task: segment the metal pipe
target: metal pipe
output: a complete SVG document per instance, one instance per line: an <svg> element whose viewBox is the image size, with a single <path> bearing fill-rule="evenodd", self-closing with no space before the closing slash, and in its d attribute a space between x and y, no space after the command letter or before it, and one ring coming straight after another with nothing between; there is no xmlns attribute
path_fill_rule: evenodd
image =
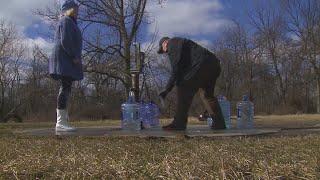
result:
<svg viewBox="0 0 320 180"><path fill-rule="evenodd" d="M152 71L151 72L150 63L151 61L146 62L148 63L144 63L149 71L150 77L151 77L153 82L156 82L155 76L154 75ZM165 108L165 102L163 98L161 97L159 97L161 106L163 108ZM159 83L155 83L155 84L156 89L158 96L160 92L160 88L158 84Z"/></svg>

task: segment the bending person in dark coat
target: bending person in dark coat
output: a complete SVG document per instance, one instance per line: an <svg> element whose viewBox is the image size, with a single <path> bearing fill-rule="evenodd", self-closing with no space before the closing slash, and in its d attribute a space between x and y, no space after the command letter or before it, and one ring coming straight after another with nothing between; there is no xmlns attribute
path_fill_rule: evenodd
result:
<svg viewBox="0 0 320 180"><path fill-rule="evenodd" d="M57 25L55 35L55 44L52 55L49 61L49 72L51 77L56 80L60 82L60 88L59 93L57 99L57 116L56 131L74 131L76 128L70 127L68 122L69 118L67 108L67 103L71 92L71 88L73 81L82 80L83 78L83 74L81 57L82 47L82 35L80 30L77 25L77 19L79 6L72 0L67 0L62 3L61 9L62 16Z"/></svg>
<svg viewBox="0 0 320 180"><path fill-rule="evenodd" d="M165 98L175 85L177 86L177 105L176 114L172 123L162 128L165 130L185 130L187 124L188 112L194 96L200 88L201 91L201 98L204 103L207 110L214 121L211 129L225 129L225 122L217 99L214 95L214 90L217 78L219 77L221 71L220 62L215 55L205 48L204 48L192 41L187 39L177 37L173 38L163 37L159 43L159 54L167 53L172 67L172 73L164 91L159 94L160 97Z"/></svg>

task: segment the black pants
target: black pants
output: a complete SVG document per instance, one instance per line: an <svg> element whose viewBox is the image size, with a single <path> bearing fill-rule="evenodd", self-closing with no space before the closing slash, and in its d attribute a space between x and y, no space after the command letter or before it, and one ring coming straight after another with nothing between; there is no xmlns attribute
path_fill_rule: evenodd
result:
<svg viewBox="0 0 320 180"><path fill-rule="evenodd" d="M70 96L71 92L71 89L73 81L71 78L67 77L61 77L59 80L60 86L59 93L57 99L57 109L62 110L66 109L67 107L68 100Z"/></svg>
<svg viewBox="0 0 320 180"><path fill-rule="evenodd" d="M188 114L189 109L192 103L193 98L196 93L200 90L200 96L206 108L210 115L215 116L216 124L219 127L225 127L225 123L222 115L221 110L216 97L214 95L214 91L217 79L219 76L221 71L220 64L218 60L214 61L209 61L202 64L198 72L189 80L183 82L177 86L177 105L176 114L173 123L179 127L185 128L187 124Z"/></svg>

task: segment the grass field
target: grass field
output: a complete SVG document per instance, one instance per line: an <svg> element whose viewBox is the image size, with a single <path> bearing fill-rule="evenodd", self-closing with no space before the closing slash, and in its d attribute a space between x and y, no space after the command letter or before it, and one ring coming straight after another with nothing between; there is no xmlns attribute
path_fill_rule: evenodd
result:
<svg viewBox="0 0 320 180"><path fill-rule="evenodd" d="M20 124L11 123L7 124L0 124L0 179L123 179L254 179L320 179L320 134L286 136L280 136L224 138L193 138L159 139L107 137L66 137L62 138L50 137L38 137L24 136L12 133L14 131L32 128L53 127L53 123L24 123ZM286 127L290 128L313 127L320 122L320 115L293 115L289 116L256 116L257 127ZM117 125L120 121L75 122L75 126L94 126ZM204 123L191 118L190 124Z"/></svg>

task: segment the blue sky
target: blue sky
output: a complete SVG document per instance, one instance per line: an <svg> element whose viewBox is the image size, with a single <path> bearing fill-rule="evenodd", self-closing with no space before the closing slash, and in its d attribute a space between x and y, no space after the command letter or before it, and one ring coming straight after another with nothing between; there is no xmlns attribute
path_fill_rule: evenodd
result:
<svg viewBox="0 0 320 180"><path fill-rule="evenodd" d="M247 18L246 14L247 10L251 8L253 0L182 0L167 0L162 6L155 3L149 3L147 7L147 11L150 12L153 23L146 28L147 35L145 40L149 39L154 33L157 28L158 36L181 36L193 39L203 45L209 47L216 38L218 38L222 31L227 27L232 25L234 20L240 21L242 23L247 23Z"/></svg>
<svg viewBox="0 0 320 180"><path fill-rule="evenodd" d="M151 19L153 23L144 26L142 31L143 35L142 42L147 44L154 33L157 29L158 34L158 38L165 35L168 36L181 36L190 38L206 46L210 46L223 30L226 27L232 24L232 18L244 23L246 22L246 11L253 4L254 0L172 0L168 0L161 6L154 2L157 0L150 0L147 6L147 10L150 14ZM42 9L52 5L54 0L0 0L0 17L15 24L20 34L27 43L31 46L36 44L45 49L49 50L52 46L50 39L46 38L49 30L48 24L43 20L32 13L36 9Z"/></svg>

